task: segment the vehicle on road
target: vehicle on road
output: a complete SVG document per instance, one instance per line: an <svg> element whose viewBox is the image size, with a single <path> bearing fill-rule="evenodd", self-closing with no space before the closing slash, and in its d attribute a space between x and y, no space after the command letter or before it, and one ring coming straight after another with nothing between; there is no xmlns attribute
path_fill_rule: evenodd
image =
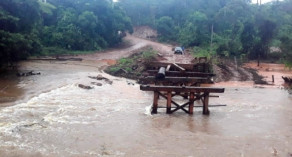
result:
<svg viewBox="0 0 292 157"><path fill-rule="evenodd" d="M174 54L179 54L183 55L184 53L184 48L182 47L175 47L174 52Z"/></svg>

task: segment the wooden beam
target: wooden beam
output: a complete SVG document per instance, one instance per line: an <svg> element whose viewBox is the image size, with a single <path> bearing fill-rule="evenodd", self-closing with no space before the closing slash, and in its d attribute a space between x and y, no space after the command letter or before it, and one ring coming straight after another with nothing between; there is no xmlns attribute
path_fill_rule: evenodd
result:
<svg viewBox="0 0 292 157"><path fill-rule="evenodd" d="M211 107L224 107L228 105L208 105L209 109ZM158 108L167 108L164 106L158 106ZM195 106L193 107L200 108L204 106L196 106L198 105ZM170 108L175 108L175 109L178 107L172 107Z"/></svg>
<svg viewBox="0 0 292 157"><path fill-rule="evenodd" d="M211 73L195 72L188 72L172 71L167 71L166 69L165 75L171 77L209 77L216 76L215 74ZM152 76L156 75L158 71L159 70L147 70L147 73Z"/></svg>
<svg viewBox="0 0 292 157"><path fill-rule="evenodd" d="M167 65L166 72L168 72L170 70L171 66L172 65Z"/></svg>
<svg viewBox="0 0 292 157"><path fill-rule="evenodd" d="M208 102L209 104L209 92L206 92L204 96L203 105L203 113L204 115L208 115L209 113L208 104L209 106Z"/></svg>
<svg viewBox="0 0 292 157"><path fill-rule="evenodd" d="M166 67L171 64L173 63L154 62L150 62L146 64L146 68L149 69L153 69L151 70L155 69L159 69L161 67ZM193 67L197 64L186 64L176 63L176 64L185 69L191 71L193 70ZM174 68L173 67L172 65L170 69Z"/></svg>
<svg viewBox="0 0 292 157"><path fill-rule="evenodd" d="M171 113L171 100L172 102L171 98L172 100L171 92L168 92L167 95L167 109L166 113L169 114Z"/></svg>
<svg viewBox="0 0 292 157"><path fill-rule="evenodd" d="M153 104L153 108L152 113L156 114L157 112L158 103L159 93L155 91L154 90L154 95Z"/></svg>
<svg viewBox="0 0 292 157"><path fill-rule="evenodd" d="M202 87L184 86L164 86L146 85L141 85L140 88L140 90L147 91L156 91L177 92L192 92L196 93L200 92L217 93L224 93L225 88L220 88ZM208 96L209 98L209 93Z"/></svg>
<svg viewBox="0 0 292 157"><path fill-rule="evenodd" d="M194 92L190 92L190 96L189 101L190 101L189 108L189 114L193 114L194 102Z"/></svg>
<svg viewBox="0 0 292 157"><path fill-rule="evenodd" d="M204 77L166 77L163 79L156 79L156 77L152 76L146 76L148 77L140 78L139 80L140 82L145 83L161 82L162 83L203 83L208 81L208 79Z"/></svg>
<svg viewBox="0 0 292 157"><path fill-rule="evenodd" d="M175 105L176 107L174 108L178 108L181 109L185 112L187 113L189 112L185 109L183 107L182 109L180 105L172 100L171 99L171 103ZM166 96L163 94L159 92L158 92L160 96L161 96L167 100L167 96ZM172 106L171 108L173 108ZM172 112L174 112L173 110Z"/></svg>
<svg viewBox="0 0 292 157"><path fill-rule="evenodd" d="M175 63L172 63L172 65L173 65L181 71L185 71L186 69L182 67Z"/></svg>

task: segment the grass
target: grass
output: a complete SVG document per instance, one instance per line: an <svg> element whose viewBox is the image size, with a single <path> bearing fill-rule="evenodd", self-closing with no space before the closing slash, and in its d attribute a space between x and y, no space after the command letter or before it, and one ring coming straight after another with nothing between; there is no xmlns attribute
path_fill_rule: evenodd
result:
<svg viewBox="0 0 292 157"><path fill-rule="evenodd" d="M138 53L134 54L127 58L121 58L115 65L108 67L105 71L110 74L116 76L120 76L134 79L140 77L144 69L144 63L147 62L151 61L154 59L158 52L155 51L151 48L147 48Z"/></svg>

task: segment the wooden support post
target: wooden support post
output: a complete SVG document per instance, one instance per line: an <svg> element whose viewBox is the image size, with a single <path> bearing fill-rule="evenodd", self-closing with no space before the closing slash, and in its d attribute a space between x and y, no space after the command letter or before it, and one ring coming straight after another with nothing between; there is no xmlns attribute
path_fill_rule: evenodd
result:
<svg viewBox="0 0 292 157"><path fill-rule="evenodd" d="M204 95L203 108L203 114L208 115L209 113L208 105L209 101L209 92L205 92Z"/></svg>
<svg viewBox="0 0 292 157"><path fill-rule="evenodd" d="M194 92L190 92L189 103L190 101L189 106L189 114L193 114L194 100Z"/></svg>
<svg viewBox="0 0 292 157"><path fill-rule="evenodd" d="M171 66L172 65L167 65L166 71L168 72L170 70Z"/></svg>
<svg viewBox="0 0 292 157"><path fill-rule="evenodd" d="M172 96L171 92L168 92L167 95L167 109L166 113L169 114L171 113L171 102Z"/></svg>
<svg viewBox="0 0 292 157"><path fill-rule="evenodd" d="M152 113L155 114L157 113L158 102L159 94L157 91L154 91L154 95L153 104L153 108Z"/></svg>

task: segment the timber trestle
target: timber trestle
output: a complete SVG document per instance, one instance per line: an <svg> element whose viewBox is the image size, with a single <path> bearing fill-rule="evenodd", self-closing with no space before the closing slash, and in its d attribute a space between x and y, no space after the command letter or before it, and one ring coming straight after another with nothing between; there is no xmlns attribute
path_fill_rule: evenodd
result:
<svg viewBox="0 0 292 157"><path fill-rule="evenodd" d="M166 100L166 113L170 114L180 109L189 114L193 114L194 102L199 100L202 101L203 106L203 114L209 114L209 109L208 109L210 93L222 93L224 92L224 88L214 88L204 87L182 86L169 86L141 85L139 90L148 91L153 91L154 93L153 104L152 113L157 113L157 109L160 108L165 108L163 107L158 107L158 101L159 97L165 98ZM178 95L183 97L185 96L189 97L188 101L186 102L181 105L173 100L173 97ZM176 107L172 107L172 103L174 106ZM185 94L180 94L183 93Z"/></svg>
<svg viewBox="0 0 292 157"><path fill-rule="evenodd" d="M169 114L173 113L179 110L181 110L189 114L193 114L194 107L203 107L203 114L209 114L209 97L220 97L216 96L210 95L210 93L224 93L224 88L220 88L200 87L201 83L212 83L212 77L216 75L210 72L208 63L189 64L163 63L162 63L158 62L154 62L147 65L149 74L139 80L143 85L140 86L140 90L147 91L154 91L152 113L156 115L158 108L166 108L166 113ZM164 98L166 101L166 107L157 105L159 98ZM178 103L176 99L173 98L176 96L180 96L184 98L185 102ZM201 106L194 106L194 102L201 101L203 105ZM225 106L223 105L212 105L215 106Z"/></svg>

